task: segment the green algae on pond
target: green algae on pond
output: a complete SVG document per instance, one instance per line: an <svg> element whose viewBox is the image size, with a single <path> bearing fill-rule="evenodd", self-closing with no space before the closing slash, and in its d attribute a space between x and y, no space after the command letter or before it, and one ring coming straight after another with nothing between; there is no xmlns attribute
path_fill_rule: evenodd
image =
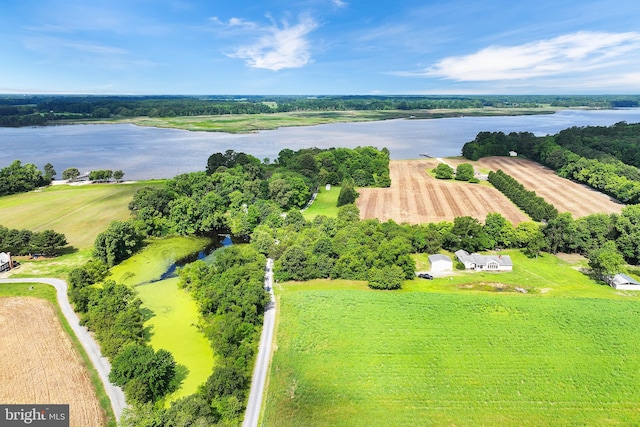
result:
<svg viewBox="0 0 640 427"><path fill-rule="evenodd" d="M111 274L108 278L136 289L139 297L142 301L142 309L150 313L144 325L148 332L148 342L155 350L164 349L172 353L178 366L178 376L182 381L178 389L165 399L166 404L196 392L199 385L205 382L213 371L214 355L210 344L206 337L197 327L200 321L200 316L195 302L186 291L178 287L178 277L159 280L174 263L200 251L211 244L211 239L194 237L173 237L164 239L153 240L140 252L111 269Z"/></svg>
<svg viewBox="0 0 640 427"><path fill-rule="evenodd" d="M206 337L197 327L200 317L195 303L187 291L177 288L178 278L171 278L135 287L144 307L153 313L145 323L145 327L149 330L149 343L156 350L162 348L172 353L179 367L178 372L180 376L185 375L180 388L167 397L166 401L170 402L195 393L197 389L211 374L213 369L214 355L210 344Z"/></svg>

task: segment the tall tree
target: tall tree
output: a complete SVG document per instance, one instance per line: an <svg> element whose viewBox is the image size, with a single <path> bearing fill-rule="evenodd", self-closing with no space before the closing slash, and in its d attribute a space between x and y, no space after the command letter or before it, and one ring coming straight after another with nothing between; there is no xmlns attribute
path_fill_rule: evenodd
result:
<svg viewBox="0 0 640 427"><path fill-rule="evenodd" d="M45 180L49 181L49 182L53 180L56 174L56 172L52 164L51 163L47 163L46 165L45 163L44 169L45 177L44 175Z"/></svg>

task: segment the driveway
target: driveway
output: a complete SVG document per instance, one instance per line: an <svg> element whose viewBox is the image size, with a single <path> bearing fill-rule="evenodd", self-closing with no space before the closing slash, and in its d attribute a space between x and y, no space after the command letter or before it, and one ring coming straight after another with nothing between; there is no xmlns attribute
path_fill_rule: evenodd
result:
<svg viewBox="0 0 640 427"><path fill-rule="evenodd" d="M253 373L251 387L247 406L243 423L243 427L256 427L258 424L266 381L269 368L272 351L273 336L275 325L275 300L273 290L273 259L268 259L265 271L265 280L264 284L265 288L270 294L271 300L265 308L263 328L260 340L259 348Z"/></svg>

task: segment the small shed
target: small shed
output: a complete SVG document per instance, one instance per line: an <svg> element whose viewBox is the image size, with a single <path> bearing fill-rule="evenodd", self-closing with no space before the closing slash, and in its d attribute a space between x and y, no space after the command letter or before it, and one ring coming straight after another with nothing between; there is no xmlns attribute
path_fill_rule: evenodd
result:
<svg viewBox="0 0 640 427"><path fill-rule="evenodd" d="M509 156L513 157L517 157L518 153L517 155L517 152L513 151L509 151Z"/></svg>
<svg viewBox="0 0 640 427"><path fill-rule="evenodd" d="M0 272L4 272L12 269L13 268L13 264L12 260L11 255L10 253L0 252Z"/></svg>
<svg viewBox="0 0 640 427"><path fill-rule="evenodd" d="M438 272L453 271L453 263L450 257L442 254L435 254L428 257L431 272Z"/></svg>
<svg viewBox="0 0 640 427"><path fill-rule="evenodd" d="M626 274L619 273L617 274L606 278L607 283L612 287L618 290L633 290L640 291L640 283Z"/></svg>

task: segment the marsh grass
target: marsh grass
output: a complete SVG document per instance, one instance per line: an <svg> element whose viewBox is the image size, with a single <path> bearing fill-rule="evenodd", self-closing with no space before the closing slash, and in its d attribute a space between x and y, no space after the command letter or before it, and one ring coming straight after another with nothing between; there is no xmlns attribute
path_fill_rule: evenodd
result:
<svg viewBox="0 0 640 427"><path fill-rule="evenodd" d="M245 133L295 126L309 126L321 124L334 123L376 121L395 119L427 119L468 116L490 116L552 114L560 108L545 106L537 109L517 108L493 108L489 107L451 110L444 109L434 110L379 110L345 111L313 111L255 114L243 114L204 116L191 116L164 118L151 118L147 117L88 120L71 119L68 123L132 123L138 125L165 128L173 128L198 131L215 131L231 133Z"/></svg>

